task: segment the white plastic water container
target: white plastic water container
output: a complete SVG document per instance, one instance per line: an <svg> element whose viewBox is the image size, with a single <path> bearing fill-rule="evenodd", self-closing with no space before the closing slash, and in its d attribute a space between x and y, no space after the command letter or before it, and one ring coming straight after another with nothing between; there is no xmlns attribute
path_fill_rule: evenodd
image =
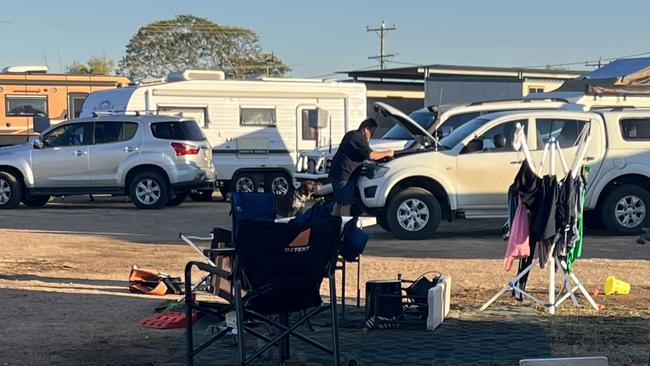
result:
<svg viewBox="0 0 650 366"><path fill-rule="evenodd" d="M427 330L434 330L442 323L449 312L450 307L451 289L451 277L441 277L437 285L429 289L427 299L428 308L427 325Z"/></svg>

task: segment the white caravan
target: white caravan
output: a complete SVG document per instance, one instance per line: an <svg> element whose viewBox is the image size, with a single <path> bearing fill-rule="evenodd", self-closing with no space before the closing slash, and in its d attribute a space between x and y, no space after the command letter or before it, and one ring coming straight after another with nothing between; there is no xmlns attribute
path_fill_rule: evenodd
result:
<svg viewBox="0 0 650 366"><path fill-rule="evenodd" d="M256 191L262 187L277 194L284 194L288 190L300 152L308 151L340 141L346 132L356 128L366 116L366 89L364 84L315 79L266 78L255 80L225 80L223 72L189 70L184 72L170 73L166 79L146 80L133 86L93 93L88 96L82 108L81 117L104 112L143 111L194 118L202 127L213 149L213 160L217 170L219 188L224 193L230 190L245 191Z"/></svg>

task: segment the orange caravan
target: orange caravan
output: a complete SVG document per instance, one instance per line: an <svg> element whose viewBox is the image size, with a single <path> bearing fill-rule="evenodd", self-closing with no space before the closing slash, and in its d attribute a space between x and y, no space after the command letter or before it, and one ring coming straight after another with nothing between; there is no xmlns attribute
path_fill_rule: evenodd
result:
<svg viewBox="0 0 650 366"><path fill-rule="evenodd" d="M78 117L84 100L90 92L126 86L130 81L125 77L116 76L81 75L63 74L47 74L47 67L39 66L5 67L0 74L0 97L2 101L0 105L0 146L12 145L26 142L29 138L41 131L51 123L55 124L69 118Z"/></svg>

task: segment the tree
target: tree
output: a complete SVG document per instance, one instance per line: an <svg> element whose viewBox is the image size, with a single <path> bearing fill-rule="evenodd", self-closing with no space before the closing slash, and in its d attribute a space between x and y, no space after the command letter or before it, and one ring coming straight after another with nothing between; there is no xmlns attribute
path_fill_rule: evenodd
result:
<svg viewBox="0 0 650 366"><path fill-rule="evenodd" d="M125 55L119 64L121 72L133 79L148 77L161 77L169 72L187 69L221 70L230 78L241 79L258 74L273 76L283 76L291 69L273 54L263 53L257 34L250 29L220 25L203 18L190 15L180 15L173 19L157 21L140 28L127 44Z"/></svg>
<svg viewBox="0 0 650 366"><path fill-rule="evenodd" d="M72 64L67 66L67 73L74 74L104 75L108 75L112 74L115 68L116 64L114 60L109 59L105 56L91 56L85 64L79 63L76 59Z"/></svg>

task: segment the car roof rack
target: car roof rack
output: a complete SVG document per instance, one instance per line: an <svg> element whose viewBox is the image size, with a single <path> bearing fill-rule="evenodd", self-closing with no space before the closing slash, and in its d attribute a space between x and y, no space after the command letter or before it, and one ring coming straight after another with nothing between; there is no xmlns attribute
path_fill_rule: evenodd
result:
<svg viewBox="0 0 650 366"><path fill-rule="evenodd" d="M605 105L601 106L592 106L589 111L600 111L604 110L615 111L620 111L632 109L636 109L638 107L631 105L618 105L620 106L614 105Z"/></svg>
<svg viewBox="0 0 650 366"><path fill-rule="evenodd" d="M108 115L116 115L135 116L139 117L143 115L151 115L158 114L158 111L150 110L111 110L107 111L93 111L92 114L93 117L96 117Z"/></svg>
<svg viewBox="0 0 650 366"><path fill-rule="evenodd" d="M506 102L517 102L526 103L542 101L547 102L560 102L569 103L568 99L553 97L543 97L539 98L522 98L510 99L490 100L473 102L466 105L469 106L474 106L493 103Z"/></svg>

